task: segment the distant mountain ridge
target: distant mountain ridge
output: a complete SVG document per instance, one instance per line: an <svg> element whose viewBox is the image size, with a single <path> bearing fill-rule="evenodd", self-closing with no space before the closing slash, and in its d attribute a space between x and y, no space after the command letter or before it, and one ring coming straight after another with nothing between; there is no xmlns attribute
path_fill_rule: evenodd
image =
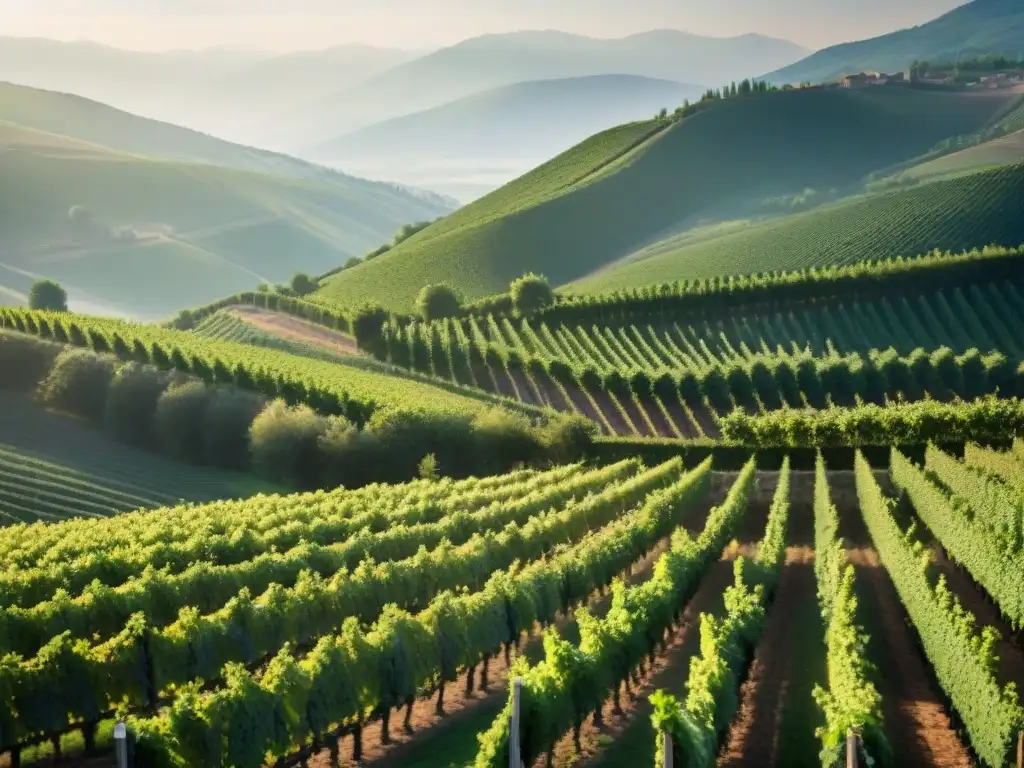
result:
<svg viewBox="0 0 1024 768"><path fill-rule="evenodd" d="M491 89L431 109L378 123L314 147L305 153L312 157L343 162L343 158L375 156L390 158L418 155L464 157L471 155L486 157L549 157L606 128L650 117L663 107L671 111L688 99L696 99L702 91L702 86L631 75L611 74L523 82Z"/></svg>
<svg viewBox="0 0 1024 768"><path fill-rule="evenodd" d="M1024 55L1024 3L1019 0L974 0L927 23L866 40L838 45L821 50L794 64L771 72L764 78L776 84L831 81L850 73L862 71L898 71L906 69L914 60L953 60L959 57L993 54Z"/></svg>
<svg viewBox="0 0 1024 768"><path fill-rule="evenodd" d="M475 37L405 63L306 106L290 118L293 124L304 128L303 143L287 149L295 151L389 119L429 109L480 92L520 82L611 74L622 74L708 86L755 75L805 57L807 49L787 41L756 35L727 38L710 38L676 30L656 30L615 39L599 39L550 30L513 32ZM275 145L284 140L288 129L283 127L278 136L271 137Z"/></svg>

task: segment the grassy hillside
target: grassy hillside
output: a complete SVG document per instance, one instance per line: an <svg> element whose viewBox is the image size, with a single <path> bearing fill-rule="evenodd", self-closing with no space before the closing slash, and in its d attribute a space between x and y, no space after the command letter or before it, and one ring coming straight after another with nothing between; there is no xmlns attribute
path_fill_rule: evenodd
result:
<svg viewBox="0 0 1024 768"><path fill-rule="evenodd" d="M922 253L934 249L957 251L992 243L1011 245L1024 244L1024 163L903 190L880 194L747 226L735 231L722 227L678 243L672 240L643 250L624 263L572 284L568 289L574 292L602 292L674 281L710 278L720 275L802 269Z"/></svg>
<svg viewBox="0 0 1024 768"><path fill-rule="evenodd" d="M675 30L657 30L616 39L597 39L555 31L524 31L475 37L408 62L324 98L313 101L300 110L283 110L272 126L281 140L305 134L305 142L286 146L293 151L381 121L427 109L486 90L522 82L554 78L573 78L613 73L671 80L702 85L714 85L780 67L806 56L807 50L788 41L754 35L725 38L710 38Z"/></svg>
<svg viewBox="0 0 1024 768"><path fill-rule="evenodd" d="M0 261L1 302L16 303L38 275L61 281L69 291L73 307L153 319L172 314L184 306L201 304L263 281L283 281L299 270L320 273L387 240L403 223L436 217L445 210L428 201L383 185L359 181L342 184L288 178L213 166L146 158L10 124L0 125L0 175L19 180L17 194L0 195L0 223L6 244ZM74 223L69 216L72 206L85 206L92 223ZM110 233L120 228L128 233L119 239Z"/></svg>
<svg viewBox="0 0 1024 768"><path fill-rule="evenodd" d="M674 109L686 99L696 99L704 89L667 80L627 75L599 75L586 77L522 82L477 93L439 107L379 123L311 148L306 154L343 165L346 160L442 157L463 158L468 155L486 158L524 157L550 157L592 134L620 124L648 118L662 108Z"/></svg>
<svg viewBox="0 0 1024 768"><path fill-rule="evenodd" d="M73 516L104 516L118 512L177 504L181 500L201 502L227 498L242 498L276 489L250 476L213 469L192 467L128 447L70 417L45 411L19 396L4 393L0 398L0 526L16 522L50 521Z"/></svg>
<svg viewBox="0 0 1024 768"><path fill-rule="evenodd" d="M866 91L818 90L785 92L727 100L668 127L619 160L610 160L658 125L623 127L592 138L541 167L439 222L372 262L341 273L324 287L323 297L349 303L371 297L397 310L408 310L422 284L449 280L471 297L502 291L511 279L529 270L545 273L555 285L578 279L663 237L670 228L691 225L724 211L739 209L765 197L855 184L871 171L921 155L945 137L979 130L1004 105L1006 97L981 98L942 93L883 88ZM586 170L601 166L602 173L590 175Z"/></svg>
<svg viewBox="0 0 1024 768"><path fill-rule="evenodd" d="M867 70L888 72L904 70L915 60L936 61L970 57L975 55L1018 53L1024 36L1024 6L1017 0L974 0L926 24L866 40L833 46L817 52L794 64L773 72L766 78L777 83L819 82L834 80L846 74Z"/></svg>
<svg viewBox="0 0 1024 768"><path fill-rule="evenodd" d="M1024 160L1024 130L932 160L916 165L899 175L904 178L915 180L931 180L1019 162Z"/></svg>
<svg viewBox="0 0 1024 768"><path fill-rule="evenodd" d="M43 90L0 82L0 122L137 155L196 163L209 164L285 177L313 180L339 186L349 193L363 193L383 185L354 177L285 155L229 142L181 126L142 117L72 94ZM389 187L390 193L399 201L410 195Z"/></svg>

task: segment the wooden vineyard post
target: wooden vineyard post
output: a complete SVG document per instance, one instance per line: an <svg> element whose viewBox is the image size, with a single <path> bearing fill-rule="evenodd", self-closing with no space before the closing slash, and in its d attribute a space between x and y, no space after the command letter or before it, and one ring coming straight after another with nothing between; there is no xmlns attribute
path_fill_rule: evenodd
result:
<svg viewBox="0 0 1024 768"><path fill-rule="evenodd" d="M522 768L522 762L520 752L520 708L522 685L522 677L516 677L513 682L513 704L510 727L509 741L509 768Z"/></svg>
<svg viewBox="0 0 1024 768"><path fill-rule="evenodd" d="M1024 768L1024 729L1018 735L1016 757L1016 768Z"/></svg>
<svg viewBox="0 0 1024 768"><path fill-rule="evenodd" d="M671 735L667 732L663 732L663 755L662 768L673 768L674 751L674 747Z"/></svg>
<svg viewBox="0 0 1024 768"><path fill-rule="evenodd" d="M853 729L849 729L847 734L846 751L846 768L858 768L858 737L856 733Z"/></svg>
<svg viewBox="0 0 1024 768"><path fill-rule="evenodd" d="M117 766L119 768L128 768L127 728L123 722L118 722L115 726L114 731L114 735Z"/></svg>

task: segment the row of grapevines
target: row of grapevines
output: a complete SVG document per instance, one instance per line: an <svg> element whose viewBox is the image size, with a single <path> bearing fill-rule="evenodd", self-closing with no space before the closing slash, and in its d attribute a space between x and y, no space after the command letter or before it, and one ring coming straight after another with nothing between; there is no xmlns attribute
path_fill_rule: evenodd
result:
<svg viewBox="0 0 1024 768"><path fill-rule="evenodd" d="M714 766L720 737L735 715L739 702L738 694L740 679L763 628L766 605L775 591L784 557L789 514L789 457L782 466L764 537L758 546L754 574L747 574L745 560L741 557L734 563L734 584L724 592L726 615L720 620L709 614L702 614L700 626L700 655L691 661L685 703L660 689L650 698L654 708L652 719L657 736L658 765L662 764L665 732L672 737L673 757L678 764L700 768Z"/></svg>
<svg viewBox="0 0 1024 768"><path fill-rule="evenodd" d="M1024 430L1024 401L985 398L967 403L925 401L881 407L874 404L845 408L785 410L752 416L738 410L721 420L724 440L739 445L766 448L813 446L919 445L937 441L950 442L966 441L1001 442Z"/></svg>
<svg viewBox="0 0 1024 768"><path fill-rule="evenodd" d="M732 536L744 514L755 475L752 459L740 474L723 505L711 512L703 532L695 541L682 530L676 532L670 550L658 560L652 579L629 589L617 583L612 608L604 619L596 619L585 611L577 613L581 639L578 648L559 637L556 631L549 631L544 640L545 660L531 668L526 660L518 658L509 675L522 678L519 719L521 756L528 766L544 751L550 753L558 739L572 728L578 741L579 729L585 717L598 709L645 657L653 654L656 643L663 639L665 631L677 618L705 572ZM508 765L512 698L480 740L480 747L474 763L475 768L499 768Z"/></svg>
<svg viewBox="0 0 1024 768"><path fill-rule="evenodd" d="M284 756L312 738L337 743L328 734L341 724L360 725L369 717L382 717L382 732L386 735L392 708L411 704L419 692L442 687L464 669L471 669L504 646L512 645L538 621L546 624L620 573L673 528L706 490L711 462L706 462L668 488L650 496L644 505L546 561L494 574L481 592L456 596L448 592L439 595L426 610L414 616L391 606L370 630L364 632L354 618L348 620L339 634L323 639L312 652L299 658L283 650L258 677L231 666L224 688L214 693L185 692L169 710L154 718L132 720L130 724L138 738L137 753L156 764L261 767L268 756Z"/></svg>
<svg viewBox="0 0 1024 768"><path fill-rule="evenodd" d="M247 561L221 566L201 562L179 573L147 572L113 589L97 583L88 587L75 599L60 591L53 598L27 609L9 607L0 614L0 639L5 649L28 654L47 640L67 631L74 637L109 637L117 633L134 613L142 613L150 626L165 626L176 619L183 608L202 614L216 611L244 590L258 594L274 585L294 585L305 570L324 578L340 572L343 576L368 558L380 562L403 560L415 556L422 548L469 542L499 531L511 523L525 523L533 516L582 495L608 488L599 498L611 497L623 505L646 491L651 483L662 479L658 468L630 482L613 485L635 474L639 464L633 460L626 460L534 491L511 502L498 502L473 513L452 513L435 522L406 526L398 525L381 532L358 534L338 544L325 546L304 543L284 553L269 552Z"/></svg>
<svg viewBox="0 0 1024 768"><path fill-rule="evenodd" d="M119 357L191 374L205 381L229 384L257 391L269 397L304 403L320 413L345 416L357 424L363 424L378 409L443 413L475 414L489 407L485 402L408 378L389 376L264 348L216 340L150 325L71 314L0 308L0 326L115 355Z"/></svg>
<svg viewBox="0 0 1024 768"><path fill-rule="evenodd" d="M49 644L38 655L13 670L12 691L19 720L29 732L38 712L33 693L53 684L54 667L45 661L59 648L62 675L73 681L88 677L90 701L101 711L114 707L126 692L136 705L154 704L156 696L173 694L173 688L192 680L217 681L229 662L253 663L271 656L287 645L310 645L343 624L349 616L370 623L388 606L411 610L425 606L442 591L461 588L480 589L494 570L540 558L553 542L573 542L582 539L589 530L603 526L656 489L677 481L682 469L678 459L647 472L635 482L627 481L560 512L535 517L522 527L512 526L499 536L475 537L466 547L443 546L431 553L422 552L410 560L360 566L350 575L346 570L329 582L310 575L300 579L293 590L274 585L256 602L244 591L223 609L206 617L193 607L183 609L178 621L163 629L153 628L138 614L128 619L133 631L105 643L74 642L67 633ZM117 680L104 676L95 666L116 662ZM55 693L70 696L59 681Z"/></svg>
<svg viewBox="0 0 1024 768"><path fill-rule="evenodd" d="M74 595L96 582L113 588L150 570L177 574L200 561L209 565L230 565L246 562L266 553L285 552L305 542L325 546L362 533L376 533L398 525L407 526L436 522L453 513L484 509L493 504L507 502L579 477L580 465L571 465L519 481L515 475L506 476L506 485L464 482L430 484L415 492L401 486L374 494L340 491L290 496L258 496L250 499L126 515L123 529L118 523L122 517L95 521L93 525L70 527L66 539L47 550L34 565L0 575L6 605L31 606L62 589Z"/></svg>
<svg viewBox="0 0 1024 768"><path fill-rule="evenodd" d="M119 515L115 521L107 518L77 518L65 521L58 527L39 523L11 526L4 529L4 539L0 544L0 574L45 565L60 567L79 556L114 550L125 546L126 539L141 547L184 541L193 538L195 530L202 529L204 537L239 535L251 531L263 537L288 534L290 526L319 524L325 517L349 517L382 507L390 511L402 504L461 498L464 509L482 506L473 495L495 501L502 494L518 494L523 483L533 483L543 476L552 482L578 471L578 465L566 465L543 473L530 468L482 478L419 480L398 484L375 483L355 489L318 490L314 492L287 494L292 504L282 507L279 495L259 495L240 501L226 501L145 510ZM153 560L162 556L153 552Z"/></svg>
<svg viewBox="0 0 1024 768"><path fill-rule="evenodd" d="M656 767L664 764L665 733L672 737L673 763L694 768L709 768L715 765L719 739L733 718L739 703L737 695L741 676L764 625L765 615L764 587L759 584L751 588L744 580L744 560L741 556L734 564L734 583L724 593L725 615L720 621L710 614L701 614L700 631L701 655L691 661L687 684L688 692L686 700L681 705L677 698L659 689L650 699L655 708L651 718L656 732Z"/></svg>
<svg viewBox="0 0 1024 768"><path fill-rule="evenodd" d="M848 731L852 729L859 731L866 751L874 760L883 759L890 752L882 726L881 696L869 678L871 668L866 656L868 638L857 618L857 601L854 591L854 567L847 562L843 541L839 536L839 517L831 498L824 460L819 453L817 460L814 493L815 537L815 567L819 605L825 629L827 673L827 689L816 684L813 695L824 714L824 725L817 732L822 744L821 759L823 768L839 765L841 761Z"/></svg>
<svg viewBox="0 0 1024 768"><path fill-rule="evenodd" d="M987 474L984 470L960 461L930 444L925 453L925 467L933 481L944 486L963 503L958 504L971 522L983 527L988 535L995 538L992 546L998 546L1008 557L1024 551L1024 496L1014 492L1012 488Z"/></svg>
<svg viewBox="0 0 1024 768"><path fill-rule="evenodd" d="M884 497L866 460L858 451L856 462L857 491L863 516L880 557L921 639L926 654L942 687L952 702L965 726L974 750L985 765L998 768L1011 762L1011 753L1024 720L1024 714L1013 687L1001 688L994 676L995 661L994 648L998 635L992 627L985 627L980 634L976 630L974 617L963 608L947 587L942 576L933 587L930 578L928 560L922 544L915 540L913 527L904 533L892 515L894 503Z"/></svg>
<svg viewBox="0 0 1024 768"><path fill-rule="evenodd" d="M1021 464L1015 454L998 452L978 445L968 444L965 451L965 459L966 463L979 469L1009 485L1018 494L1024 494L1024 472Z"/></svg>
<svg viewBox="0 0 1024 768"><path fill-rule="evenodd" d="M692 404L706 398L722 414L735 407L776 409L781 407L824 406L829 395L837 402L852 402L857 398L881 404L887 399L957 396L970 399L998 391L1004 395L1022 394L1018 363L997 352L982 354L976 348L959 355L943 345L929 353L920 348L903 357L892 348L840 355L834 351L819 358L807 350L797 353L753 351L744 343L725 361L674 360L644 352L623 332L621 340L609 329L578 330L577 347L567 346L564 358L551 353L550 345L541 350L528 351L522 342L510 347L504 338L488 341L479 335L472 343L447 325L415 324L386 333L387 357L393 364L443 376L461 370L467 384L473 365L527 372L623 398L682 397Z"/></svg>
<svg viewBox="0 0 1024 768"><path fill-rule="evenodd" d="M929 528L953 560L966 569L995 601L1008 621L1017 629L1024 625L1024 554L1017 548L1008 550L990 526L1002 521L988 517L992 514L1019 519L1020 509L994 510L986 506L993 498L986 482L955 460L929 447L926 460L929 467L950 487L956 490L951 500L924 473L897 450L892 450L890 469L894 485L909 497L919 517Z"/></svg>

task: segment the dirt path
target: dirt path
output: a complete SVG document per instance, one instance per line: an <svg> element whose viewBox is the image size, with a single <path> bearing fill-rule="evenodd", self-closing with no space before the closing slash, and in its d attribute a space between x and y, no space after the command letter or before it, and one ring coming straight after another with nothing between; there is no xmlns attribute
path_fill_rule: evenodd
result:
<svg viewBox="0 0 1024 768"><path fill-rule="evenodd" d="M813 509L809 504L793 505L786 558L765 628L747 679L740 691L740 707L718 761L718 766L728 768L794 768L819 766L820 744L813 733L824 721L812 697L813 685L826 683L824 632L818 608L813 560Z"/></svg>
<svg viewBox="0 0 1024 768"><path fill-rule="evenodd" d="M858 508L841 507L841 532L848 542L847 554L856 571L856 585L862 622L870 638L868 648L871 661L877 666L876 682L883 701L884 730L892 748L896 766L940 766L944 768L968 768L974 764L959 738L945 709L941 694L934 682L914 629L903 609L896 591L875 550Z"/></svg>
<svg viewBox="0 0 1024 768"><path fill-rule="evenodd" d="M361 355L353 338L320 325L287 314L258 307L240 305L224 310L256 328L280 337L303 343L333 352L350 355Z"/></svg>

